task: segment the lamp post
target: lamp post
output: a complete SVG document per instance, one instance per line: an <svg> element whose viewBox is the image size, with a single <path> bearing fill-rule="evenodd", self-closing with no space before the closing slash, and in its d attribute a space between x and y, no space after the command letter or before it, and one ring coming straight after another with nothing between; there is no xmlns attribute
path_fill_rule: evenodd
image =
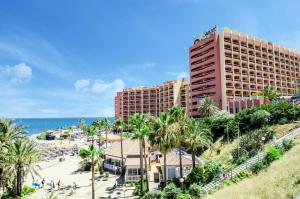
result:
<svg viewBox="0 0 300 199"><path fill-rule="evenodd" d="M262 145L262 152L264 152L264 141L267 139L263 136L261 137ZM259 153L258 155L258 160L259 158Z"/></svg>
<svg viewBox="0 0 300 199"><path fill-rule="evenodd" d="M237 146L238 144L237 148L238 146L238 160L239 158L239 154L240 150L239 152L240 148L240 134L239 121L238 123L238 141Z"/></svg>
<svg viewBox="0 0 300 199"><path fill-rule="evenodd" d="M233 156L231 155L230 154L229 158L232 162L233 160ZM232 167L231 169L231 180L232 178Z"/></svg>
<svg viewBox="0 0 300 199"><path fill-rule="evenodd" d="M183 186L184 178L180 178L179 180L181 184L181 188L183 192Z"/></svg>

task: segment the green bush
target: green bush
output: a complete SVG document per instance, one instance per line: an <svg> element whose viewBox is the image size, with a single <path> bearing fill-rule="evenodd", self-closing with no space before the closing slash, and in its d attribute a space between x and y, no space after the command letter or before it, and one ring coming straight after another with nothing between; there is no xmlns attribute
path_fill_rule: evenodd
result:
<svg viewBox="0 0 300 199"><path fill-rule="evenodd" d="M137 182L136 181L135 186L133 192L134 195L142 197L145 193L146 192L142 192L141 189L141 181ZM144 189L147 185L144 180Z"/></svg>
<svg viewBox="0 0 300 199"><path fill-rule="evenodd" d="M250 119L251 125L255 128L259 128L265 124L269 124L268 123L270 119L271 114L268 111L264 110L259 110L255 111L251 116Z"/></svg>
<svg viewBox="0 0 300 199"><path fill-rule="evenodd" d="M192 199L190 195L185 193L182 193L177 196L176 195L176 199Z"/></svg>
<svg viewBox="0 0 300 199"><path fill-rule="evenodd" d="M209 183L211 181L219 175L221 165L213 161L209 161L205 163L204 166L196 166L187 177L186 182L187 187L195 183L201 185Z"/></svg>
<svg viewBox="0 0 300 199"><path fill-rule="evenodd" d="M258 161L251 165L250 170L254 173L256 174L263 169L266 168L265 164L263 160L259 160L261 161Z"/></svg>
<svg viewBox="0 0 300 199"><path fill-rule="evenodd" d="M166 199L176 199L176 196L182 193L181 189L177 187L176 186L174 183L169 183L164 189L163 191Z"/></svg>
<svg viewBox="0 0 300 199"><path fill-rule="evenodd" d="M151 191L153 192L149 192L145 194L142 198L143 199L163 199L164 197L163 196L163 192L159 191Z"/></svg>
<svg viewBox="0 0 300 199"><path fill-rule="evenodd" d="M232 151L232 155L235 163L240 164L244 162L245 160L254 156L262 149L265 143L272 139L275 133L276 132L272 129L267 127L263 127L260 129L258 129L250 132L246 135L240 139L240 145L239 152L237 148ZM262 137L266 138L264 139L266 140L262 141Z"/></svg>
<svg viewBox="0 0 300 199"><path fill-rule="evenodd" d="M46 138L47 132L42 132L35 137L39 140L46 140Z"/></svg>
<svg viewBox="0 0 300 199"><path fill-rule="evenodd" d="M190 185L190 186L188 190L188 194L189 193L191 197L197 199L203 197L205 194L205 190L203 189L202 188L200 185L193 183L195 184Z"/></svg>
<svg viewBox="0 0 300 199"><path fill-rule="evenodd" d="M278 124L282 125L285 124L289 123L290 121L286 118L281 118L278 122Z"/></svg>
<svg viewBox="0 0 300 199"><path fill-rule="evenodd" d="M22 188L21 195L23 197L29 195L31 193L35 192L36 190L36 189L31 187L25 186Z"/></svg>
<svg viewBox="0 0 300 199"><path fill-rule="evenodd" d="M291 149L294 145L293 140L285 140L287 139L283 140L282 144L281 145L283 149L284 153L285 152Z"/></svg>
<svg viewBox="0 0 300 199"><path fill-rule="evenodd" d="M272 162L276 160L280 159L281 155L280 150L279 151L276 147L272 146L268 148L267 153L265 157L266 164L268 165Z"/></svg>

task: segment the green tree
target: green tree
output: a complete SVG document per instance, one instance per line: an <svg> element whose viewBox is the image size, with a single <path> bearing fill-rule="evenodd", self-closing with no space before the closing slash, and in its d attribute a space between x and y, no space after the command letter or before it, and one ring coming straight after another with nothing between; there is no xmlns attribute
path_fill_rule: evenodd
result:
<svg viewBox="0 0 300 199"><path fill-rule="evenodd" d="M120 144L121 150L121 165L123 171L124 165L123 149L123 131L125 127L125 124L122 118L118 118L115 122L115 127L117 131L120 136L121 140L121 146Z"/></svg>
<svg viewBox="0 0 300 199"><path fill-rule="evenodd" d="M93 142L87 149L85 148L81 148L79 152L79 155L80 157L88 162L90 162L91 166L92 178L92 199L95 199L95 168L98 164L98 168L102 166L103 158L103 148L96 148Z"/></svg>
<svg viewBox="0 0 300 199"><path fill-rule="evenodd" d="M14 191L15 195L20 197L22 192L22 183L24 179L26 173L38 174L35 169L34 167L39 160L39 153L34 142L30 141L27 139L21 139L21 138L12 142L5 146L7 150L5 155L4 162L1 164L6 165L6 169L13 169L15 173L15 184Z"/></svg>
<svg viewBox="0 0 300 199"><path fill-rule="evenodd" d="M164 164L164 186L166 186L167 173L166 168L166 157L169 152L175 147L177 143L177 139L176 134L172 131L169 130L172 120L169 114L167 113L161 113L159 117L155 119L152 125L152 130L149 134L149 141L151 145L152 146L158 149L163 154Z"/></svg>
<svg viewBox="0 0 300 199"><path fill-rule="evenodd" d="M269 100L272 101L278 98L278 94L276 88L274 88L271 86L265 86L263 90L263 96L264 98Z"/></svg>
<svg viewBox="0 0 300 199"><path fill-rule="evenodd" d="M186 111L185 108L180 107L176 106L173 106L170 110L170 114L173 121L173 123L171 126L171 128L175 131L173 132L177 132L177 136L179 152L180 173L180 178L183 178L183 174L182 157L182 145L184 140L185 134L185 128L187 117Z"/></svg>
<svg viewBox="0 0 300 199"><path fill-rule="evenodd" d="M107 147L108 139L107 135L108 137L108 132L109 132L111 128L111 124L108 118L104 118L102 121L102 124L105 131L106 137L106 149Z"/></svg>
<svg viewBox="0 0 300 199"><path fill-rule="evenodd" d="M195 154L198 149L202 147L210 147L212 144L212 137L210 129L206 128L203 128L200 123L194 119L190 118L192 119L187 119L186 124L186 136L185 141L188 145L188 147L191 151L192 154L193 168L195 168L195 160L196 156Z"/></svg>
<svg viewBox="0 0 300 199"><path fill-rule="evenodd" d="M2 160L5 158L7 150L5 146L16 139L24 137L25 133L26 126L22 125L16 125L12 120L6 119L0 119L0 159ZM13 173L6 169L1 165L0 166L0 185L4 187L5 187L13 176Z"/></svg>
<svg viewBox="0 0 300 199"><path fill-rule="evenodd" d="M198 110L200 113L201 114L208 116L210 116L217 113L219 110L219 109L216 105L214 100L213 99L209 97L206 97L200 101L199 104Z"/></svg>
<svg viewBox="0 0 300 199"><path fill-rule="evenodd" d="M130 137L134 140L138 140L139 141L140 157L140 169L141 193L144 193L144 176L143 157L147 155L143 153L145 152L144 148L145 144L144 146L145 139L147 135L148 131L146 130L147 126L147 121L145 117L145 115L137 113L130 118L129 122L132 132L132 136Z"/></svg>
<svg viewBox="0 0 300 199"><path fill-rule="evenodd" d="M98 130L98 135L99 149L101 146L101 130L103 127L103 122L98 119L97 119L92 122L92 126L96 127Z"/></svg>

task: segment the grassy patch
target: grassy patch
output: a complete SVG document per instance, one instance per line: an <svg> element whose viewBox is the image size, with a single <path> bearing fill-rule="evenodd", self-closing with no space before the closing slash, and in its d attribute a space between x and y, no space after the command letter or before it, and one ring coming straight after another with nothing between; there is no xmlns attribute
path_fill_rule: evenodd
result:
<svg viewBox="0 0 300 199"><path fill-rule="evenodd" d="M238 183L227 187L213 194L208 197L209 199L220 198L241 199L239 198L248 199L267 198L286 199L292 199L296 195L299 190L300 184L300 155L299 157L300 149L300 144L298 144L297 144L279 160L273 162L267 170L261 172L257 175L253 176ZM299 143L299 136L295 141Z"/></svg>

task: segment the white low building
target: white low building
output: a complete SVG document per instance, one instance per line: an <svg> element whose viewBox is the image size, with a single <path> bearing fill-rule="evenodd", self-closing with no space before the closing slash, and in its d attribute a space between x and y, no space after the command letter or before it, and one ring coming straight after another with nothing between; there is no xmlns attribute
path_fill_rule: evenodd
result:
<svg viewBox="0 0 300 199"><path fill-rule="evenodd" d="M180 167L179 152L176 148L176 150L173 150L171 153L167 154L166 160L166 164L167 180L171 180L175 178L180 178ZM183 177L185 177L191 172L192 168L192 163L193 165L192 159L192 155L182 151L182 157L183 173ZM162 176L161 179L163 179L164 173L164 158L162 157L161 156L160 160ZM196 157L195 161L196 165L202 165L202 162Z"/></svg>
<svg viewBox="0 0 300 199"><path fill-rule="evenodd" d="M104 167L104 168L111 171L115 173L121 173L122 170L125 169L125 182L134 182L139 180L140 178L140 164L139 141L137 140L136 140L127 139L123 140L123 156L124 168L121 168L122 164L121 159L121 143L119 142L115 142L110 145L105 151L104 156L105 154ZM149 157L150 147L147 143L146 146L146 154L147 162L149 165ZM144 158L143 162L145 166Z"/></svg>

